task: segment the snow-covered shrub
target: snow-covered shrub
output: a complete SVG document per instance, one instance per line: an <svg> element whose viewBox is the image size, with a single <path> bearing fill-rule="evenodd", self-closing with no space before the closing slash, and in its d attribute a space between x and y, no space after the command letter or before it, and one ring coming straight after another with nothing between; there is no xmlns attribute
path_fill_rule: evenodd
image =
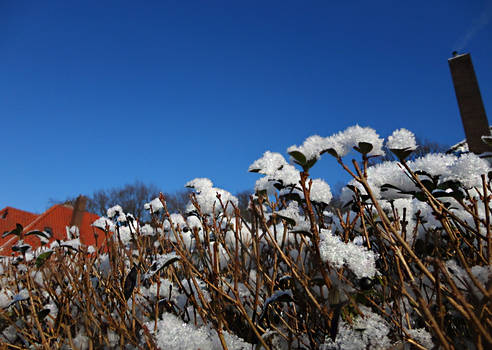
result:
<svg viewBox="0 0 492 350"><path fill-rule="evenodd" d="M406 129L398 129L387 139L386 146L400 161L369 165L371 160L383 153L384 140L371 128L355 126L328 137L311 136L300 146L292 146L287 150L296 165L290 164L281 154L268 151L250 165L249 170L260 174L249 202L250 221L240 216L237 199L228 192L215 187L209 179L196 178L185 185L194 189L185 213L169 213L163 195L146 204L153 222L144 225L117 206L108 209L107 215L94 223L100 242L96 247L85 247L77 238L76 230L68 228L68 239L34 251L19 239L17 256L5 259L0 264L0 342L17 347L125 349L261 349L375 349L486 348L492 345L491 257L490 192L489 163L474 154L456 155L431 154L410 161L406 160L416 148L415 136ZM330 186L322 179L311 179L308 172L323 155L334 157L353 178L341 194L341 208L333 207ZM345 160L353 149L362 156L351 168Z"/></svg>

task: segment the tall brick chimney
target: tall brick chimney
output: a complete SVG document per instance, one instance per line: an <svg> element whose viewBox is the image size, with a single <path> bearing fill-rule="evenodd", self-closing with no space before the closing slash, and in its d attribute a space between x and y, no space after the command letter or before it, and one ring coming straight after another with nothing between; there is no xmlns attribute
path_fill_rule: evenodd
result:
<svg viewBox="0 0 492 350"><path fill-rule="evenodd" d="M83 215L85 211L87 199L84 195L79 195L76 200L73 211L70 223L70 227L75 226L79 227L80 228L82 221Z"/></svg>
<svg viewBox="0 0 492 350"><path fill-rule="evenodd" d="M453 57L448 60L463 125L467 142L470 152L478 154L485 152L492 152L492 148L481 141L481 136L490 136L489 125L486 114L470 54L469 53L461 54L453 51Z"/></svg>

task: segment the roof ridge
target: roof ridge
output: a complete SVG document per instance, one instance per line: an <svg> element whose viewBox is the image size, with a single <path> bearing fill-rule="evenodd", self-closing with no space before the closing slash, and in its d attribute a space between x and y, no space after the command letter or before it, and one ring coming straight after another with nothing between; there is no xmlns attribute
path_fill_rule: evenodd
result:
<svg viewBox="0 0 492 350"><path fill-rule="evenodd" d="M6 210L12 209L18 211L26 213L33 215L38 215L38 216L42 214L38 214L24 210L9 206L7 206L5 207L4 208L0 210L0 212Z"/></svg>

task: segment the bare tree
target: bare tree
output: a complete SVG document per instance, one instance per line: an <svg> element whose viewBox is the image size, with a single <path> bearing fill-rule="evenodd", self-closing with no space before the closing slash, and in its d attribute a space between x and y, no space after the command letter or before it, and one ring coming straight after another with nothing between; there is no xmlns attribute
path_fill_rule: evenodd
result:
<svg viewBox="0 0 492 350"><path fill-rule="evenodd" d="M190 194L193 192L190 190L180 190L173 193L166 193L164 194L169 212L184 213L187 205L190 200Z"/></svg>
<svg viewBox="0 0 492 350"><path fill-rule="evenodd" d="M87 210L100 215L106 215L106 210L112 206L116 205L120 205L125 213L129 213L138 218L143 218L146 214L143 205L159 195L159 190L154 184L147 185L140 181L137 181L131 184L127 184L121 187L117 187L110 189L103 189L95 191L92 196L88 198Z"/></svg>
<svg viewBox="0 0 492 350"><path fill-rule="evenodd" d="M88 198L86 206L87 211L103 216L107 214L107 209L115 205L120 205L125 213L131 214L142 221L146 221L150 220L149 213L144 209L144 205L159 196L160 191L157 186L150 184L145 184L139 180L135 182L118 187L97 190ZM166 201L167 207L170 213L180 213L185 214L187 205L190 201L191 190L179 190L172 193L166 191L164 194ZM235 194L239 202L239 209L242 216L247 220L250 218L251 214L248 210L249 197L253 192L245 190ZM49 201L50 205L61 203L74 205L76 197L70 197L63 201L51 199Z"/></svg>

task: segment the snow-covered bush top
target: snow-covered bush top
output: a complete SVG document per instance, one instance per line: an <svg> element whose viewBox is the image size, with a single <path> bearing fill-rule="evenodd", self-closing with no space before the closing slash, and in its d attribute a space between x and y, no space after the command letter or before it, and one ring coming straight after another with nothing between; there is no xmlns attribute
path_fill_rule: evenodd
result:
<svg viewBox="0 0 492 350"><path fill-rule="evenodd" d="M160 198L155 198L150 202L145 204L144 207L145 210L151 210L155 213L163 209L163 206L161 201Z"/></svg>
<svg viewBox="0 0 492 350"><path fill-rule="evenodd" d="M92 223L95 228L109 232L107 246L84 246L74 228L67 228L67 238L33 250L20 233L15 248L19 255L0 262L0 315L5 321L0 327L0 342L38 347L48 342L50 346L87 349L92 340L94 348L109 349L125 343L124 348L232 349L268 348L274 350L297 348L314 349L371 349L408 348L416 343L425 348L439 347L447 341L435 336L437 328L452 342L461 342L461 348L472 348L477 335L489 342L490 314L475 312L478 323L468 317L477 305L486 305L492 278L490 263L490 208L483 196L482 174L489 174L490 164L474 154L456 155L431 154L405 163L406 154L416 148L415 136L406 129L398 129L387 138L386 147L396 154L401 162L385 162L369 167L369 156L382 154L383 141L373 129L356 125L329 137L311 136L300 146L289 147L288 152L299 167L288 163L281 154L268 151L250 165L249 171L261 174L255 185L256 193L248 204L253 220L236 215L237 198L226 191L215 187L208 178L197 178L187 183L194 191L185 213L162 213L163 203L159 197L144 205L153 214L151 223L141 223L117 206L107 209L107 215ZM341 199L347 206L331 208L332 195L330 187L323 179L310 179L308 171L324 152L335 156L348 172L343 159L353 148L363 154L362 163L356 163L354 178L342 192ZM441 321L429 322L438 306L443 310ZM71 321L70 327L54 327L55 320ZM95 327L86 328L87 312L91 313ZM33 324L33 315L37 315L40 326ZM489 178L486 182L488 194L492 192ZM43 341L39 331L48 335ZM59 308L61 300L68 305Z"/></svg>
<svg viewBox="0 0 492 350"><path fill-rule="evenodd" d="M348 128L344 131L325 138L315 135L307 138L301 146L297 146L295 145L288 148L288 153L294 157L294 152L299 152L305 157L307 161L314 159L318 159L322 153L331 150L335 151L339 157L344 157L355 147L360 147L361 142L362 143L372 144L372 148L368 153L369 156L376 155L384 155L382 148L384 140L377 134L375 130L369 127L361 127L357 125Z"/></svg>
<svg viewBox="0 0 492 350"><path fill-rule="evenodd" d="M394 131L388 138L386 145L387 149L404 149L415 150L417 147L415 137L413 133L406 129L402 128Z"/></svg>
<svg viewBox="0 0 492 350"><path fill-rule="evenodd" d="M223 212L223 209L220 203L221 201L227 213L231 214L235 210L231 203L237 207L238 203L238 199L229 192L225 190L213 187L213 182L206 178L197 178L190 181L184 186L194 189L196 192L196 200L203 214L213 215ZM186 208L186 212L193 212L195 209L194 205L190 202ZM220 202L217 197L218 194L220 197Z"/></svg>
<svg viewBox="0 0 492 350"><path fill-rule="evenodd" d="M466 188L481 187L481 179L479 174L487 174L491 169L488 162L474 154L469 153L458 156L450 154L428 154L422 157L406 163L413 172L417 171L424 172L433 177L437 177L438 184L451 180L458 181ZM408 198L412 195L407 192L415 191L417 187L404 170L397 162L387 161L367 168L368 181L377 198L387 199ZM353 193L347 187L342 190L341 200L345 202L351 200ZM381 187L387 184L397 187L400 191L391 188L382 192ZM355 180L351 180L350 185L357 186L362 193L364 193L362 186ZM428 179L428 176L422 175L422 179Z"/></svg>
<svg viewBox="0 0 492 350"><path fill-rule="evenodd" d="M278 153L267 151L261 158L255 161L250 165L248 170L251 172L258 172L265 175L273 175L276 171L280 169L284 166L288 164L280 153Z"/></svg>

